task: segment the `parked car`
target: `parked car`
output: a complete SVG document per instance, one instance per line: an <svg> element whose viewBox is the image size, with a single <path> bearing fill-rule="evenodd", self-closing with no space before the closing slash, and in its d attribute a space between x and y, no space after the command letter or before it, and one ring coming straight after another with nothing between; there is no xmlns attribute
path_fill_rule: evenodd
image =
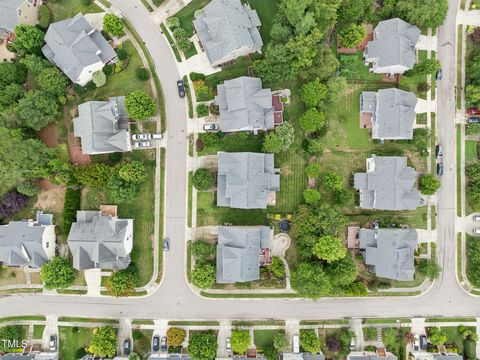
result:
<svg viewBox="0 0 480 360"><path fill-rule="evenodd" d="M299 336L298 334L294 334L292 340L292 347L293 353L297 353L296 354L300 353L300 345Z"/></svg>
<svg viewBox="0 0 480 360"><path fill-rule="evenodd" d="M474 235L480 235L480 228L473 228L472 232L473 232Z"/></svg>
<svg viewBox="0 0 480 360"><path fill-rule="evenodd" d="M442 70L443 69L439 69L436 73L436 80L442 80L443 73Z"/></svg>
<svg viewBox="0 0 480 360"><path fill-rule="evenodd" d="M476 124L480 123L480 117L469 117L467 121L470 124Z"/></svg>
<svg viewBox="0 0 480 360"><path fill-rule="evenodd" d="M476 221L480 221L480 215L475 215L474 217L473 215L473 220Z"/></svg>
<svg viewBox="0 0 480 360"><path fill-rule="evenodd" d="M425 350L427 350L428 346L428 343L426 335L421 335L420 338L420 349Z"/></svg>
<svg viewBox="0 0 480 360"><path fill-rule="evenodd" d="M177 82L177 86L178 92L180 98L184 98L185 96L185 89L184 84L182 80L178 80Z"/></svg>
<svg viewBox="0 0 480 360"><path fill-rule="evenodd" d="M163 135L161 134L150 134L152 135L152 139L162 139L163 137Z"/></svg>
<svg viewBox="0 0 480 360"><path fill-rule="evenodd" d="M161 339L160 348L161 346L161 351L167 351L167 339L164 335Z"/></svg>
<svg viewBox="0 0 480 360"><path fill-rule="evenodd" d="M350 341L349 347L351 351L355 350L356 344L356 338L354 337L352 337Z"/></svg>
<svg viewBox="0 0 480 360"><path fill-rule="evenodd" d="M417 336L416 334L414 337L414 350L417 351L419 350L420 343L419 338L418 334Z"/></svg>
<svg viewBox="0 0 480 360"><path fill-rule="evenodd" d="M164 251L168 251L169 249L169 238L165 238L163 241L163 247Z"/></svg>
<svg viewBox="0 0 480 360"><path fill-rule="evenodd" d="M51 352L55 352L57 348L57 336L55 335L51 335L50 338L49 345L49 349Z"/></svg>
<svg viewBox="0 0 480 360"><path fill-rule="evenodd" d="M208 131L215 131L219 130L219 128L218 124L214 123L207 123L209 124L204 124L203 126L203 130Z"/></svg>
<svg viewBox="0 0 480 360"><path fill-rule="evenodd" d="M159 335L158 337L157 335L153 337L152 345L152 349L154 352L159 351L160 348L159 341L160 343L159 339L160 341Z"/></svg>
<svg viewBox="0 0 480 360"><path fill-rule="evenodd" d="M437 175L442 176L443 174L443 164L441 163L437 163Z"/></svg>
<svg viewBox="0 0 480 360"><path fill-rule="evenodd" d="M469 115L480 115L480 109L477 108L479 107L470 107L472 108L468 108L467 113Z"/></svg>
<svg viewBox="0 0 480 360"><path fill-rule="evenodd" d="M227 352L231 352L231 341L230 337L226 339L226 348Z"/></svg>
<svg viewBox="0 0 480 360"><path fill-rule="evenodd" d="M124 342L124 353L125 355L129 355L131 351L131 346L130 339L125 339Z"/></svg>
<svg viewBox="0 0 480 360"><path fill-rule="evenodd" d="M152 139L152 134L148 133L144 133L142 134L133 134L132 137L133 140L137 140L138 141L143 140L147 140Z"/></svg>
<svg viewBox="0 0 480 360"><path fill-rule="evenodd" d="M152 144L148 141L140 141L142 142L138 142L134 143L134 147L139 148L144 148L152 146L150 145Z"/></svg>
<svg viewBox="0 0 480 360"><path fill-rule="evenodd" d="M442 145L436 145L435 150L436 158L441 158L443 155L443 149Z"/></svg>

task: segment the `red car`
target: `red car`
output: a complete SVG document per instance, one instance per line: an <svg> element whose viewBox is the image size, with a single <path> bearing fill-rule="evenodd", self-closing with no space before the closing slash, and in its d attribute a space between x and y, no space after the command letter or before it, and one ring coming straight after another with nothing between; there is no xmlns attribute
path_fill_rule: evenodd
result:
<svg viewBox="0 0 480 360"><path fill-rule="evenodd" d="M477 107L471 107L473 108L469 108L468 107L467 114L472 115L480 115L480 109Z"/></svg>

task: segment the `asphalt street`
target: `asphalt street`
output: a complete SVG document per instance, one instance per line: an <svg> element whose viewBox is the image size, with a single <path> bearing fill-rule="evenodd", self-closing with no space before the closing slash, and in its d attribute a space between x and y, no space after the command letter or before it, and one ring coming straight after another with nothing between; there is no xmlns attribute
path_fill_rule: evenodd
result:
<svg viewBox="0 0 480 360"><path fill-rule="evenodd" d="M455 75L456 24L457 0L451 0L447 19L438 32L439 49L438 57L442 63L443 80L437 82L438 111L437 116L438 137L444 148L444 172L438 203L438 235L437 256L443 268L442 275L427 293L416 297L352 298L327 298L316 301L297 299L206 299L198 296L187 285L185 277L185 237L187 202L186 196L187 180L187 124L186 103L178 97L175 81L180 78L168 45L151 19L146 9L135 1L127 0L111 0L132 24L143 39L153 58L164 91L168 123L168 140L166 156L166 236L170 237L171 249L166 255L164 277L159 289L149 296L140 298L100 298L52 295L11 295L0 298L0 316L40 314L47 314L93 317L176 319L258 319L262 318L289 319L319 319L351 317L422 317L445 316L480 316L480 300L465 293L457 282L455 258L456 241L455 228L455 143L454 129L455 107L454 95Z"/></svg>

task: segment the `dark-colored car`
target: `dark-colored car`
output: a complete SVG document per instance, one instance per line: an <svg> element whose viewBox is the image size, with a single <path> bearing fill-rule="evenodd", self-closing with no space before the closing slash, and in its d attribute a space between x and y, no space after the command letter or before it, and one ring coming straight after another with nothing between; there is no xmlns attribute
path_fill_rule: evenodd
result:
<svg viewBox="0 0 480 360"><path fill-rule="evenodd" d="M57 336L55 335L51 335L50 337L49 346L49 350L52 352L56 351L57 347Z"/></svg>
<svg viewBox="0 0 480 360"><path fill-rule="evenodd" d="M159 351L160 346L159 343L160 341L159 336L154 336L153 339L152 345L152 349L154 352Z"/></svg>
<svg viewBox="0 0 480 360"><path fill-rule="evenodd" d="M442 80L443 74L442 69L439 69L436 73L436 80Z"/></svg>
<svg viewBox="0 0 480 360"><path fill-rule="evenodd" d="M477 108L479 107L470 107L472 108L468 108L467 113L469 115L480 115L480 109Z"/></svg>
<svg viewBox="0 0 480 360"><path fill-rule="evenodd" d="M160 348L161 346L161 351L167 351L167 339L165 336L161 338L161 343Z"/></svg>
<svg viewBox="0 0 480 360"><path fill-rule="evenodd" d="M426 335L421 335L420 338L420 349L425 350L427 350L428 346L428 343Z"/></svg>
<svg viewBox="0 0 480 360"><path fill-rule="evenodd" d="M170 238L165 238L163 241L163 247L164 251L168 251L170 246L169 239Z"/></svg>
<svg viewBox="0 0 480 360"><path fill-rule="evenodd" d="M480 117L469 117L467 121L470 124L476 124L480 123Z"/></svg>
<svg viewBox="0 0 480 360"><path fill-rule="evenodd" d="M185 96L185 89L184 84L182 80L178 80L177 83L178 95L179 93L180 98L184 98Z"/></svg>
<svg viewBox="0 0 480 360"><path fill-rule="evenodd" d="M129 339L125 339L124 342L124 353L125 355L129 355L131 351L131 344Z"/></svg>
<svg viewBox="0 0 480 360"><path fill-rule="evenodd" d="M443 155L443 149L441 145L436 145L435 150L436 159L437 158L441 158Z"/></svg>
<svg viewBox="0 0 480 360"><path fill-rule="evenodd" d="M437 175L442 176L443 174L443 165L442 163L438 163L437 166Z"/></svg>

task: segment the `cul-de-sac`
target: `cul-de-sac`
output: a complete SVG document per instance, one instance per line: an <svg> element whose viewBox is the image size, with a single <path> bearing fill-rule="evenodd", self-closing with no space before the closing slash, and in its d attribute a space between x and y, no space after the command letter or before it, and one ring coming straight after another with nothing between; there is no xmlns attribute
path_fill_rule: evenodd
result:
<svg viewBox="0 0 480 360"><path fill-rule="evenodd" d="M480 355L480 0L0 0L0 360L477 360Z"/></svg>

